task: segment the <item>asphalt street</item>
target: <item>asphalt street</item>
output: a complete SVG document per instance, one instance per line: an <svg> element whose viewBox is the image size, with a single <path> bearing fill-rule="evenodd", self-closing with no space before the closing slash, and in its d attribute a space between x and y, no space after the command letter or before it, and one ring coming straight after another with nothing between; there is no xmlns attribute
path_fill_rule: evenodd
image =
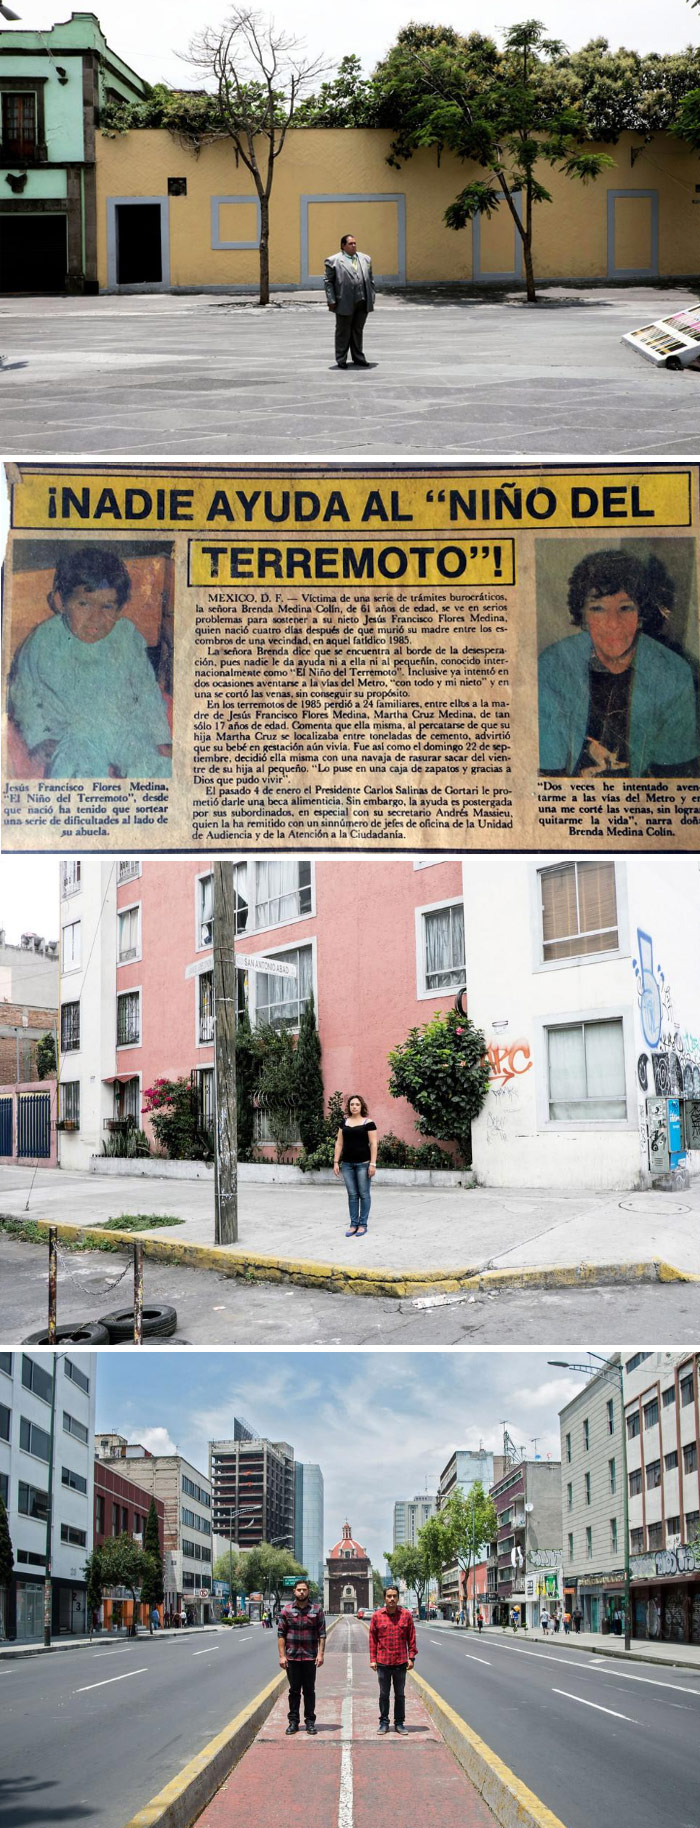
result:
<svg viewBox="0 0 700 1828"><path fill-rule="evenodd" d="M592 1823L615 1823L617 1828L700 1828L700 1792L697 1769L697 1738L700 1727L700 1675L635 1662L633 1669L621 1669L616 1660L576 1652L570 1639L552 1646L530 1645L492 1628L479 1637L471 1632L431 1632L429 1624L419 1627L417 1670L568 1828L591 1828Z"/></svg>
<svg viewBox="0 0 700 1828"><path fill-rule="evenodd" d="M696 455L700 372L658 370L620 342L623 333L689 305L694 295L683 286L545 288L536 306L528 306L520 293L471 296L431 291L382 295L365 337L371 370L337 371L332 358L332 330L322 294L277 294L264 312L249 299L209 295L143 295L93 298L9 298L0 300L0 377L4 454L34 456L62 453L168 456L352 455L521 455Z"/></svg>
<svg viewBox="0 0 700 1828"><path fill-rule="evenodd" d="M642 1339L686 1339L696 1336L700 1319L700 1285L660 1284L504 1292L463 1297L431 1297L405 1300L336 1294L283 1284L248 1282L209 1271L145 1262L145 1301L176 1306L179 1331L163 1344L288 1346L466 1345L586 1345L591 1339L631 1345ZM131 1262L121 1254L65 1251L59 1246L58 1323L96 1318L130 1301ZM15 1344L47 1322L47 1246L20 1242L0 1233L0 1344Z"/></svg>
<svg viewBox="0 0 700 1828"><path fill-rule="evenodd" d="M95 1824L97 1828L119 1828L155 1794L273 1678L278 1669L275 1635L253 1627L199 1634L107 1644L99 1640L90 1648L0 1662L0 1828L50 1828L54 1824Z"/></svg>

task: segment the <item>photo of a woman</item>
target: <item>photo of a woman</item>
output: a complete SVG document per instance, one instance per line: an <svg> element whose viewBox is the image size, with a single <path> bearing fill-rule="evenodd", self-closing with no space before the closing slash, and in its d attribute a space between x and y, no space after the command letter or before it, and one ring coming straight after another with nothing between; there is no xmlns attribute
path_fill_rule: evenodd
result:
<svg viewBox="0 0 700 1828"><path fill-rule="evenodd" d="M674 604L675 584L667 565L654 553L643 559L623 548L591 552L574 566L568 581L568 609L576 632L546 647L540 656L538 674L540 771L582 777L694 776L698 773L698 719L695 683L690 663L669 642L669 621Z"/></svg>
<svg viewBox="0 0 700 1828"><path fill-rule="evenodd" d="M371 1202L370 1182L376 1171L378 1136L375 1123L369 1118L367 1105L361 1095L355 1093L347 1099L344 1116L336 1138L333 1169L335 1175L344 1179L348 1198L350 1224L346 1236L366 1235Z"/></svg>

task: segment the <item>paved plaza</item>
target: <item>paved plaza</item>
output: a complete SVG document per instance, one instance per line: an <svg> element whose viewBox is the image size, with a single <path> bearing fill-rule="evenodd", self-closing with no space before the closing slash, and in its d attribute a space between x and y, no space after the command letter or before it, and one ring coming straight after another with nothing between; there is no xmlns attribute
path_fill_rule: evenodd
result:
<svg viewBox="0 0 700 1828"><path fill-rule="evenodd" d="M0 301L0 336L3 454L36 457L57 453L134 456L366 457L545 456L618 454L665 458L697 453L700 371L659 371L619 341L624 332L689 305L694 296L686 287L543 288L539 304L529 307L520 293L467 295L427 290L382 295L365 337L371 369L339 372L332 363L332 322L319 292L279 294L263 311L248 296L140 294L86 298L6 297Z"/></svg>

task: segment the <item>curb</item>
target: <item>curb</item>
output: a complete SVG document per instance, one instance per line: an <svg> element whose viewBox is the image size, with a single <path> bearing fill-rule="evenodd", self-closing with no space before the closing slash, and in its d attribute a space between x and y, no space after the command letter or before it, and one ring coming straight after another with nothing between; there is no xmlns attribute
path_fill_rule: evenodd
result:
<svg viewBox="0 0 700 1828"><path fill-rule="evenodd" d="M302 1259L289 1259L240 1251L234 1256L228 1248L156 1238L140 1233L145 1259L210 1270L233 1279L292 1284L361 1296L385 1296L400 1300L431 1293L493 1292L532 1288L541 1289L643 1283L700 1283L700 1274L679 1269L659 1259L597 1265L583 1262L576 1265L492 1269L469 1266L448 1270L406 1271L399 1275L388 1269L358 1269ZM58 1223L54 1226L61 1242L80 1241L102 1250L132 1249L134 1233ZM30 1223L47 1232L54 1221L0 1213L0 1222L9 1227Z"/></svg>
<svg viewBox="0 0 700 1828"><path fill-rule="evenodd" d="M565 1828L563 1824L473 1731L449 1705L414 1670L412 1677L424 1706L435 1721L448 1747L503 1828Z"/></svg>
<svg viewBox="0 0 700 1828"><path fill-rule="evenodd" d="M154 1797L125 1824L123 1828L191 1828L250 1745L286 1686L286 1673L282 1671L215 1737Z"/></svg>

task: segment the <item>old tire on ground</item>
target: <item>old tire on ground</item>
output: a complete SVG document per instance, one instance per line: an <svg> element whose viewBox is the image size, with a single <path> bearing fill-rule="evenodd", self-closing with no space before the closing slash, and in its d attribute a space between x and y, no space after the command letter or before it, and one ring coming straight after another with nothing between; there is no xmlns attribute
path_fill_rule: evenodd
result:
<svg viewBox="0 0 700 1828"><path fill-rule="evenodd" d="M177 1312L174 1307L165 1305L159 1306L144 1304L142 1333L144 1338L164 1338L175 1334L177 1326ZM134 1308L129 1306L100 1317L100 1323L107 1331L111 1343L126 1343L133 1341L134 1325Z"/></svg>
<svg viewBox="0 0 700 1828"><path fill-rule="evenodd" d="M77 1321L73 1325L69 1323L56 1327L55 1343L96 1344L109 1344L109 1333L104 1323L81 1322ZM22 1343L51 1344L47 1327L26 1337Z"/></svg>
<svg viewBox="0 0 700 1828"><path fill-rule="evenodd" d="M668 369L674 371L682 371L683 365L680 359L676 356L671 356L666 359L665 366Z"/></svg>

